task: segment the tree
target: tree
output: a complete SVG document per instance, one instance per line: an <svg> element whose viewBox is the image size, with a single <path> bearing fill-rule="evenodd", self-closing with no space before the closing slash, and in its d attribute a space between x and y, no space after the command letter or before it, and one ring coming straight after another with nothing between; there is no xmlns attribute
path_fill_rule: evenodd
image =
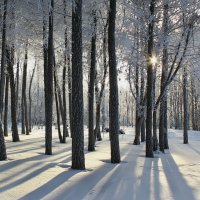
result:
<svg viewBox="0 0 200 200"><path fill-rule="evenodd" d="M186 66L184 66L183 71L183 103L184 115L183 126L184 130L183 133L184 131L183 136L183 142L184 144L188 144L188 123L189 125L188 120L188 96L187 87L188 83L187 85L188 79L187 81L188 76L187 74L187 70Z"/></svg>
<svg viewBox="0 0 200 200"><path fill-rule="evenodd" d="M154 38L153 34L154 32L154 18L155 0L151 0L150 7L150 19L149 23L148 32L149 37L148 38L148 46L147 65L147 90L146 88L147 94L146 92L147 98L147 105L146 124L146 157L154 157L153 152L152 133L152 115L153 97L153 74L153 64L151 60L153 56Z"/></svg>
<svg viewBox="0 0 200 200"><path fill-rule="evenodd" d="M69 64L68 57L69 57L68 54L70 54L66 51L68 51L68 43L67 26L66 13L66 9L67 5L66 4L66 0L63 0L64 12L64 18L65 32L64 37L65 35L65 45L64 58L63 75L62 87L63 95L63 142L66 142L64 138L65 137L69 137L69 135L67 127L67 113L66 96L66 81L67 83L66 79L67 65L68 64ZM68 61L68 63L66 62Z"/></svg>
<svg viewBox="0 0 200 200"><path fill-rule="evenodd" d="M54 0L51 0L49 11L49 25L48 44L48 51L46 51L47 49L46 44L43 45L45 45L44 54L44 76L45 94L45 154L47 155L51 155L52 153L52 121L53 101L53 80L54 56L53 37L53 16L54 4ZM45 23L43 27L44 35L46 30L44 26L45 26ZM43 36L46 37L46 36L47 35Z"/></svg>
<svg viewBox="0 0 200 200"><path fill-rule="evenodd" d="M3 22L2 39L2 44L1 61L1 71L0 88L0 117L2 120L3 104L4 98L5 76L5 62L6 64L5 60L6 54L5 56L6 52L6 43L7 27L7 21L6 23L7 17L7 7L8 1L6 0L4 0L4 3L3 8L4 6L3 15Z"/></svg>
<svg viewBox="0 0 200 200"><path fill-rule="evenodd" d="M100 125L100 118L101 104L104 92L106 79L108 69L107 58L107 33L108 19L105 25L104 24L103 39L103 77L101 81L101 87L99 92L99 90L97 78L97 74L96 77L95 85L96 99L96 126L94 131L97 138L97 140L101 141L102 140L101 136ZM105 118L104 105L102 107L102 131L104 131L105 121L104 122Z"/></svg>
<svg viewBox="0 0 200 200"><path fill-rule="evenodd" d="M111 163L120 163L120 158L119 137L119 121L118 96L118 92L117 71L116 59L115 46L115 29L116 9L116 0L110 0L109 20L108 33L108 44L109 64L109 83L110 87L109 102L109 130L110 134L111 150Z"/></svg>
<svg viewBox="0 0 200 200"><path fill-rule="evenodd" d="M35 72L37 65L36 61L35 60L35 65L32 72L30 80L29 89L29 132L31 132L32 128L32 99L31 92L33 80Z"/></svg>
<svg viewBox="0 0 200 200"><path fill-rule="evenodd" d="M30 135L29 134L29 129L28 120L27 103L26 87L27 81L27 70L28 54L28 40L25 47L25 56L23 68L23 73L22 88L22 92L21 105L21 109L22 115L21 113L22 121L21 119L22 123L22 134Z"/></svg>
<svg viewBox="0 0 200 200"><path fill-rule="evenodd" d="M8 136L8 103L9 89L9 77L7 71L6 74L6 79L5 94L5 99L4 114L4 136Z"/></svg>
<svg viewBox="0 0 200 200"><path fill-rule="evenodd" d="M74 0L72 4L72 111L73 109L72 116L72 168L75 169L85 169L84 143L84 139L83 118L83 85L82 80L83 82L82 67L82 0Z"/></svg>
<svg viewBox="0 0 200 200"><path fill-rule="evenodd" d="M163 43L163 47L162 66L161 85L160 91L164 90L164 86L166 82L167 78L168 64L168 46L167 42L168 32L168 14L169 6L167 0L164 4L163 24L163 39L164 39ZM166 122L167 118L167 94L165 90L165 95L164 93L163 97L160 102L160 106L159 131L159 143L160 151L164 152L164 149L168 147L167 138L167 126Z"/></svg>
<svg viewBox="0 0 200 200"><path fill-rule="evenodd" d="M95 81L96 63L96 31L97 21L96 14L96 10L92 10L92 16L93 20L92 25L93 32L92 30L91 47L91 60L90 73L89 80L88 99L88 123L89 127L88 132L89 130L88 145L88 151L94 151L95 149L95 144L96 136L94 130L94 125L93 121L94 117L94 89Z"/></svg>
<svg viewBox="0 0 200 200"><path fill-rule="evenodd" d="M6 148L3 132L1 118L0 120L0 161L6 160L7 158Z"/></svg>
<svg viewBox="0 0 200 200"><path fill-rule="evenodd" d="M10 85L11 103L11 111L12 129L12 136L13 142L17 142L20 141L18 131L17 123L16 108L16 94L15 87L14 72L14 68L13 70L14 64L14 54L15 50L14 48L14 44L12 44L12 47L6 49L6 55L8 68L8 72L10 81Z"/></svg>

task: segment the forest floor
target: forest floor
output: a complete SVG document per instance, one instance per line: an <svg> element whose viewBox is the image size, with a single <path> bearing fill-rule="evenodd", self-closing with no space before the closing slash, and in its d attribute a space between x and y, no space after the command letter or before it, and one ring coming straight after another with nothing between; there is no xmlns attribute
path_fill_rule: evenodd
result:
<svg viewBox="0 0 200 200"><path fill-rule="evenodd" d="M134 134L133 128L125 128L126 135L119 135L122 161L120 164L110 164L110 149L108 137L108 133L103 133L103 141L96 143L96 152L87 152L87 142L85 144L86 171L73 170L70 168L71 162L71 139L67 138L67 144L60 144L58 140L57 133L55 129L53 137L53 156L44 155L44 129L36 129L28 136L20 134L21 142L12 143L10 135L6 140L8 160L0 162L0 200L14 200L18 199L27 200L52 199L61 200L110 200L160 200L200 200L200 132L189 131L189 144L186 145L182 144L182 130L169 130L169 142L170 150L167 150L165 154L159 153L155 154L155 158L145 158L145 143L137 146L132 145ZM87 141L87 136L85 136L85 141Z"/></svg>

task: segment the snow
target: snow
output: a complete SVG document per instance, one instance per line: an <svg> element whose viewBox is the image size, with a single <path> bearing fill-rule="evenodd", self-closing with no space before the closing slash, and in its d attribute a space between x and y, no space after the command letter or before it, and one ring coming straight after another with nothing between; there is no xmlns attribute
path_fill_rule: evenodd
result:
<svg viewBox="0 0 200 200"><path fill-rule="evenodd" d="M53 156L44 155L44 130L36 128L30 136L20 135L21 142L17 143L11 142L11 137L6 138L8 161L4 161L0 162L0 199L4 200L17 199L29 200L48 199L56 199L60 200L65 199L82 200L106 200L110 199L119 200L130 200L134 199L139 200L157 200L161 199L174 200L196 200L200 199L200 152L199 148L200 140L200 132L189 131L189 145L182 144L182 130L169 130L169 140L170 150L164 154L160 153L155 154L155 158L145 158L145 143L138 146L131 145L134 139L133 128L125 128L126 135L119 135L120 139L121 157L122 162L119 164L110 164L110 149L108 137L108 133L104 133L103 137L103 141L97 143L95 152L87 152L87 135L85 138L85 148L86 170L82 171L78 170L73 170L70 168L71 162L71 140L69 137L66 144L59 144L56 129L53 136Z"/></svg>

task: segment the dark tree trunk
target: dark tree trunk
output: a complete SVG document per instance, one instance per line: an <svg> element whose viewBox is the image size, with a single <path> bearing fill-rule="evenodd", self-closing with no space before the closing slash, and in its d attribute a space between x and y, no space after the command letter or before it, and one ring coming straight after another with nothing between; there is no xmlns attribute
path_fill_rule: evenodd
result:
<svg viewBox="0 0 200 200"><path fill-rule="evenodd" d="M184 144L188 144L188 102L187 87L187 70L186 66L184 66L183 79L183 100L184 116L183 126L184 130L183 137L183 142Z"/></svg>
<svg viewBox="0 0 200 200"><path fill-rule="evenodd" d="M106 48L107 42L107 29L108 21L107 21L104 27L103 47L103 59L104 71L103 78L101 82L101 87L100 92L101 93L97 92L96 107L96 120L95 135L97 136L97 140L100 141L102 140L100 128L101 109L101 104L104 92L105 86L105 82L107 74L108 65L107 64L107 46ZM102 111L102 131L103 131L105 127L104 128L103 125L105 126L105 122L104 124L103 120L105 120L104 113L104 109L102 106L103 113ZM98 83L96 83L95 87L95 91L98 90Z"/></svg>
<svg viewBox="0 0 200 200"><path fill-rule="evenodd" d="M58 84L57 84L56 88L57 86L57 94L59 105L59 112L61 113L62 123L64 123L64 111L62 97L60 88ZM64 131L63 129L63 134L61 143L66 143L66 136Z"/></svg>
<svg viewBox="0 0 200 200"><path fill-rule="evenodd" d="M0 120L0 161L6 160L7 158L6 148L3 132L1 118Z"/></svg>
<svg viewBox="0 0 200 200"><path fill-rule="evenodd" d="M158 145L157 130L157 110L154 109L153 112L153 151L157 151L158 149Z"/></svg>
<svg viewBox="0 0 200 200"><path fill-rule="evenodd" d="M68 96L69 94L68 98L69 100L68 99L69 103L69 122L70 128L71 138L72 136L72 75L70 63L70 57L69 54L67 59L68 61Z"/></svg>
<svg viewBox="0 0 200 200"><path fill-rule="evenodd" d="M3 8L4 6L3 15L3 22L2 39L2 44L1 61L1 71L0 88L0 117L2 120L3 107L4 97L5 81L5 67L6 59L5 61L6 54L5 56L6 52L6 39L7 21L6 23L7 19L7 0L4 0Z"/></svg>
<svg viewBox="0 0 200 200"><path fill-rule="evenodd" d="M159 131L159 146L161 151L164 152L165 146L167 149L168 144L167 137L167 129L166 125L167 121L167 96L166 91L165 92L163 90L167 90L165 88L166 80L167 82L168 63L168 46L167 42L168 32L168 10L169 8L168 3L165 3L164 6L163 24L164 34L163 50L162 65L162 69L161 82L160 93L164 92L164 93L163 97L160 102L160 106Z"/></svg>
<svg viewBox="0 0 200 200"><path fill-rule="evenodd" d="M167 110L167 96L164 102L164 107L165 111L164 116L164 147L165 149L169 149L168 140L168 125Z"/></svg>
<svg viewBox="0 0 200 200"><path fill-rule="evenodd" d="M67 1L65 0L63 0L64 13L64 17L65 33L65 68L63 68L63 74L67 74L66 73L67 70L68 77L67 76L68 86L68 98L69 104L68 102L69 110L69 119L70 133L72 134L72 129L71 131L72 123L72 90L72 77L70 62L70 46L68 42L67 24ZM66 125L66 133L67 137L69 135L67 127L67 123ZM65 102L67 101L63 99L63 102ZM66 76L65 78L65 83L66 81ZM67 108L64 108L65 109L67 110ZM64 87L64 82L63 85ZM65 107L65 105L63 106ZM72 137L72 135L70 136ZM67 66L67 69L66 68ZM64 98L64 95L63 96Z"/></svg>
<svg viewBox="0 0 200 200"><path fill-rule="evenodd" d="M94 115L94 89L95 81L96 63L96 27L97 23L96 16L96 12L94 9L92 12L93 21L92 26L93 32L91 42L91 61L89 82L88 99L88 123L89 127L88 132L89 137L88 138L88 151L94 151L95 149L95 144L96 136L94 130L94 121L93 123Z"/></svg>
<svg viewBox="0 0 200 200"><path fill-rule="evenodd" d="M140 137L141 127L142 119L140 105L140 101L141 97L140 99L139 86L139 66L138 62L139 56L139 32L137 29L136 35L137 39L135 40L137 40L136 44L137 48L136 63L135 74L135 89L136 103L135 107L136 105L135 120L135 138L133 144L135 145L139 145L140 143Z"/></svg>
<svg viewBox="0 0 200 200"><path fill-rule="evenodd" d="M19 90L19 60L18 58L17 64L16 79L15 83L16 85L16 92L15 96L16 100L16 115L18 115L18 106L19 108L18 104L19 96L18 98ZM17 120L18 122L18 119Z"/></svg>
<svg viewBox="0 0 200 200"><path fill-rule="evenodd" d="M145 121L143 117L143 121L141 127L141 142L144 142L145 140Z"/></svg>
<svg viewBox="0 0 200 200"><path fill-rule="evenodd" d="M57 81L55 69L54 70L54 88L55 98L56 108L57 120L58 134L60 142L61 144L62 142L62 136L60 126L60 109L58 100L57 87Z"/></svg>
<svg viewBox="0 0 200 200"><path fill-rule="evenodd" d="M6 77L6 81L5 92L5 99L4 114L4 136L8 136L8 101L9 87L9 77L7 73Z"/></svg>
<svg viewBox="0 0 200 200"><path fill-rule="evenodd" d="M157 151L158 149L158 145L157 130L157 110L154 106L153 113L153 151ZM153 105L155 105L156 91L156 69L154 69L154 73L153 86Z"/></svg>
<svg viewBox="0 0 200 200"><path fill-rule="evenodd" d="M94 134L99 142L100 141L102 140L100 128L100 118L101 104L97 103L99 104L96 104L96 126L94 132Z"/></svg>
<svg viewBox="0 0 200 200"><path fill-rule="evenodd" d="M106 126L106 120L105 107L105 96L103 96L102 107L101 111L102 115L102 132L105 130Z"/></svg>
<svg viewBox="0 0 200 200"><path fill-rule="evenodd" d="M133 144L135 145L139 145L140 143L140 134L141 128L143 121L143 117L137 116L136 117L136 121L134 122L138 125L135 126L135 138Z"/></svg>
<svg viewBox="0 0 200 200"><path fill-rule="evenodd" d="M36 66L36 62L31 76L29 87L29 132L33 131L32 130L32 104L31 89L33 80L35 72Z"/></svg>
<svg viewBox="0 0 200 200"><path fill-rule="evenodd" d="M116 9L116 0L110 0L109 20L108 33L108 44L109 64L109 82L110 86L109 105L109 119L110 117L109 123L109 127L111 146L111 163L120 163L120 158L119 137L119 112L118 103L119 105L118 98L118 92L117 71L116 59L115 46L115 29Z"/></svg>
<svg viewBox="0 0 200 200"><path fill-rule="evenodd" d="M25 58L23 68L23 72L22 89L22 102L21 106L22 112L22 134L30 135L29 134L28 118L27 107L26 90L27 74L27 69L28 53L28 41L25 48Z"/></svg>
<svg viewBox="0 0 200 200"><path fill-rule="evenodd" d="M84 143L84 138L83 115L83 85L82 62L82 0L74 0L72 6L72 112L72 148L72 168L75 169L85 169Z"/></svg>
<svg viewBox="0 0 200 200"><path fill-rule="evenodd" d="M63 0L64 12L64 17L65 33L65 48L64 59L63 76L62 88L63 92L63 137L70 137L69 136L69 135L67 127L67 113L66 96L66 79L67 63L67 57L68 53L67 52L68 46L67 29L66 10L67 5L66 4L66 0ZM67 141L63 138L64 140L65 143Z"/></svg>
<svg viewBox="0 0 200 200"><path fill-rule="evenodd" d="M13 69L14 65L14 46L12 46L10 51L8 48L6 51L8 66L8 70L10 82L10 86L11 102L11 111L12 129L12 136L13 142L17 142L21 139L19 139L17 123L16 106L16 93L15 88L14 71Z"/></svg>
<svg viewBox="0 0 200 200"><path fill-rule="evenodd" d="M192 125L192 129L194 130L198 129L196 127L195 112L195 89L193 77L191 75L190 81L191 79L191 115Z"/></svg>
<svg viewBox="0 0 200 200"><path fill-rule="evenodd" d="M145 116L144 118L145 113L145 109L143 108L145 108L144 93L145 86L144 73L144 67L142 66L140 67L141 73L141 80L140 95L140 102L141 108L142 106L141 112L143 119L141 126L141 142L144 142L145 140Z"/></svg>
<svg viewBox="0 0 200 200"><path fill-rule="evenodd" d="M54 4L54 0L51 0L51 2L49 14L49 26L48 45L48 54L44 57L48 56L48 65L46 64L44 64L44 70L45 78L44 76L45 90L45 154L47 155L51 155L52 153L52 122L53 102L53 75L54 61L54 57L53 38L53 14ZM46 58L44 58L44 62L46 62Z"/></svg>
<svg viewBox="0 0 200 200"><path fill-rule="evenodd" d="M147 107L146 126L146 157L154 157L153 152L152 132L152 115L153 93L153 65L151 61L151 59L153 55L153 51L154 39L153 35L154 31L154 20L151 19L154 17L155 0L152 0L150 6L150 19L148 33L149 37L148 38L148 44L147 71Z"/></svg>

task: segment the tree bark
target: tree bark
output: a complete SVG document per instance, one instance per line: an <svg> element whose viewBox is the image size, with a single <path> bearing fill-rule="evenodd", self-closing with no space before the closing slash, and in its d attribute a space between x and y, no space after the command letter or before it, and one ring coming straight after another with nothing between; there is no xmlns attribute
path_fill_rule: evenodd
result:
<svg viewBox="0 0 200 200"><path fill-rule="evenodd" d="M6 160L7 158L6 148L3 132L1 118L0 120L0 161Z"/></svg>
<svg viewBox="0 0 200 200"><path fill-rule="evenodd" d="M84 143L84 139L83 116L83 85L82 62L82 0L74 0L72 4L72 111L73 109L72 116L72 166L70 166L74 169L85 169Z"/></svg>
<svg viewBox="0 0 200 200"><path fill-rule="evenodd" d="M64 12L64 17L65 33L65 49L64 58L63 75L63 80L62 84L63 96L63 137L70 137L69 136L69 135L67 127L67 113L66 96L66 79L67 63L67 57L68 53L67 52L68 48L68 44L67 29L66 10L67 5L66 4L66 0L63 0ZM64 138L63 138L65 143L66 142Z"/></svg>
<svg viewBox="0 0 200 200"><path fill-rule="evenodd" d="M57 83L56 72L54 68L54 91L55 97L56 109L57 119L58 133L59 138L60 142L61 144L62 142L62 136L60 126L60 109L58 100L57 87Z"/></svg>
<svg viewBox="0 0 200 200"><path fill-rule="evenodd" d="M49 26L48 45L48 53L46 56L48 55L48 65L44 65L44 70L45 78L44 76L45 88L45 154L47 155L51 155L52 153L52 122L53 102L53 80L54 56L53 37L53 16L54 4L54 0L51 0L50 8L49 13ZM46 58L44 58L44 63L46 60Z"/></svg>
<svg viewBox="0 0 200 200"><path fill-rule="evenodd" d="M14 52L15 50L13 45L9 50L7 47L6 54L8 65L8 70L10 81L10 85L11 103L11 111L12 129L12 138L13 142L17 142L20 141L18 131L17 123L16 106L16 94L15 87L14 72L13 68L14 66Z"/></svg>
<svg viewBox="0 0 200 200"><path fill-rule="evenodd" d="M101 109L101 104L104 92L105 86L105 82L107 74L108 67L107 62L107 29L108 21L107 21L104 27L103 45L103 60L104 72L103 77L101 81L101 87L100 92L97 92L96 107L96 120L95 135L97 136L97 140L100 141L102 140L100 128ZM104 104L102 107L102 131L103 131L105 127L105 123L104 121L105 119L104 114L105 116L104 108ZM95 87L95 91L99 90L98 89L98 83L96 83Z"/></svg>
<svg viewBox="0 0 200 200"><path fill-rule="evenodd" d="M183 71L183 102L184 114L183 129L184 127L183 134L183 142L184 144L188 144L188 102L187 87L187 70L186 66L184 66Z"/></svg>
<svg viewBox="0 0 200 200"><path fill-rule="evenodd" d="M4 3L3 8L4 6L3 15L3 22L2 39L2 44L1 61L1 71L0 88L0 117L2 120L3 106L4 97L5 83L5 67L6 59L5 61L6 54L5 56L6 52L6 43L7 27L7 5L8 1L6 0L4 0Z"/></svg>
<svg viewBox="0 0 200 200"><path fill-rule="evenodd" d="M94 91L95 81L96 63L96 29L97 23L96 14L96 10L92 10L92 15L93 19L92 28L93 30L91 42L91 61L90 72L89 81L88 100L88 123L89 127L88 132L89 137L88 138L88 151L94 151L95 149L95 144L96 136L94 130L94 121L93 123L94 115Z"/></svg>
<svg viewBox="0 0 200 200"><path fill-rule="evenodd" d="M119 110L118 106L119 104L118 95L118 91L117 70L116 60L115 45L115 29L116 9L116 0L110 0L109 20L108 33L108 44L109 64L109 83L110 87L109 104L109 119L110 117L109 123L109 127L111 146L111 163L120 163L120 158L119 137Z"/></svg>
<svg viewBox="0 0 200 200"><path fill-rule="evenodd" d="M155 0L152 0L150 6L150 19L148 31L148 46L147 65L147 107L146 126L146 157L154 157L153 152L152 133L152 115L153 93L153 65L151 61L151 59L153 55L153 49L154 39L153 35L154 31L154 20L153 18L154 16Z"/></svg>
<svg viewBox="0 0 200 200"><path fill-rule="evenodd" d="M22 112L22 134L30 135L29 134L29 130L28 119L27 104L26 91L27 75L27 70L28 54L28 41L25 48L25 56L23 68L23 72L22 89L22 102L21 106Z"/></svg>
<svg viewBox="0 0 200 200"><path fill-rule="evenodd" d="M36 66L37 65L36 62L31 76L29 87L29 132L33 131L32 130L32 101L31 92L32 84L35 72Z"/></svg>
<svg viewBox="0 0 200 200"><path fill-rule="evenodd" d="M6 74L6 79L5 94L5 99L4 114L4 136L8 136L8 101L9 87L9 77L7 73Z"/></svg>

